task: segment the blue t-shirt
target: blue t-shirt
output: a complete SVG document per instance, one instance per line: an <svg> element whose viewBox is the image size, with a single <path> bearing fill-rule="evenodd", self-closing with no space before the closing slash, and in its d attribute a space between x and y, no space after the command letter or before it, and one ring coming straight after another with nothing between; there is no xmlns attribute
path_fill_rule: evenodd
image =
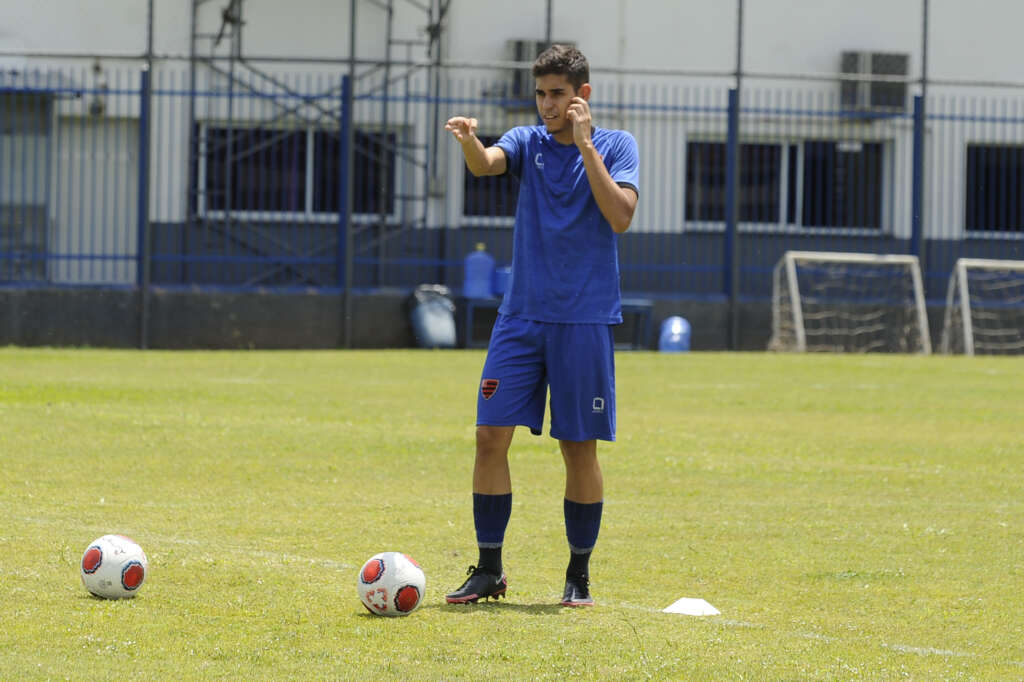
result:
<svg viewBox="0 0 1024 682"><path fill-rule="evenodd" d="M542 322L617 324L622 323L617 243L617 235L602 214L592 194L580 151L575 144L564 145L558 142L541 126L514 127L496 142L506 155L508 171L519 179L520 185L515 221L512 280L499 310L502 314ZM590 137L615 183L639 190L638 154L636 141L628 132L594 127Z"/></svg>

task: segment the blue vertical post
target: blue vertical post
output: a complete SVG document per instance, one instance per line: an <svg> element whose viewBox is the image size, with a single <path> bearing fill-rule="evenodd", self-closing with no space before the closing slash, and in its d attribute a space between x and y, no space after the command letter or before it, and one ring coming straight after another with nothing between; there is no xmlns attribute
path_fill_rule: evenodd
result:
<svg viewBox="0 0 1024 682"><path fill-rule="evenodd" d="M738 213L739 125L739 89L730 89L728 99L728 124L726 150L725 235L723 246L723 292L729 301L730 333L730 347L734 350L738 348L737 327L735 323L738 318L737 300L739 283L738 278Z"/></svg>
<svg viewBox="0 0 1024 682"><path fill-rule="evenodd" d="M925 104L923 97L919 95L914 97L913 116L913 127L912 190L911 204L912 216L912 228L909 249L910 254L921 257L921 249L923 225L924 175Z"/></svg>
<svg viewBox="0 0 1024 682"><path fill-rule="evenodd" d="M348 255L347 243L350 197L350 170L349 157L351 153L350 141L351 115L351 81L348 75L342 77L340 114L339 121L339 134L340 140L338 162L339 175L338 194L338 215L336 261L337 267L337 284L340 289L345 289L348 269L347 255Z"/></svg>
<svg viewBox="0 0 1024 682"><path fill-rule="evenodd" d="M149 289L151 273L149 205L149 194L150 166L149 159L151 116L151 72L146 68L141 71L140 88L139 128L137 223L137 282L140 298L140 348L145 350L148 346L149 304Z"/></svg>
<svg viewBox="0 0 1024 682"><path fill-rule="evenodd" d="M354 133L351 118L353 107L357 51L356 46L357 40L356 33L358 0L349 0L349 51L347 88L343 93L347 109L347 116L343 114L343 121L349 121L346 130L345 144L347 149L346 165L342 170L346 184L346 205L344 229L345 251L344 289L342 293L342 343L344 348L352 348L353 332L353 307L352 284L354 280L353 264L354 260L354 244L351 226L352 205Z"/></svg>

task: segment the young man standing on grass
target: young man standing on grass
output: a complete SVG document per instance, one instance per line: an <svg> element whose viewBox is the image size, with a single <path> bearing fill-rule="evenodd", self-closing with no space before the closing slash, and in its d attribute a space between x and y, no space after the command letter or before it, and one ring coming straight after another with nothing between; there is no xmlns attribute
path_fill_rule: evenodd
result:
<svg viewBox="0 0 1024 682"><path fill-rule="evenodd" d="M504 595L508 586L500 555L511 510L511 482L508 453L516 425L525 425L536 435L541 434L546 394L550 386L551 436L558 439L566 469L564 516L570 552L562 606L593 605L589 589L589 560L598 536L603 506L603 480L596 449L597 439L614 441L616 424L612 326L622 322L616 236L628 230L638 199L638 155L636 142L628 132L593 127L588 101L591 94L588 60L574 47L554 45L539 56L531 69L536 82L536 106L543 124L513 128L487 149L476 137L477 119L458 116L448 120L446 126L461 146L469 170L476 176L512 173L521 181L515 220L512 277L493 329L477 398L476 455L473 474L473 512L480 558L461 587L446 596L447 603L464 603Z"/></svg>

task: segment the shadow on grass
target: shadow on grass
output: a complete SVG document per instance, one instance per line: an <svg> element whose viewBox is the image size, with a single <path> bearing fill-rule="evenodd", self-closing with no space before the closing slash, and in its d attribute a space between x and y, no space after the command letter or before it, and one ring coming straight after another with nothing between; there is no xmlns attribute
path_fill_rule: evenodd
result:
<svg viewBox="0 0 1024 682"><path fill-rule="evenodd" d="M103 597L90 592L85 592L77 595L76 599L90 602L103 603L122 603L129 604L135 602L135 594L125 597L113 598Z"/></svg>
<svg viewBox="0 0 1024 682"><path fill-rule="evenodd" d="M524 612L536 615L553 615L569 610L569 607L564 607L557 604L546 603L528 604L512 602L502 600L476 603L458 604L436 603L422 605L421 609L437 610L444 613L450 613L454 615L462 615L473 614L488 611Z"/></svg>

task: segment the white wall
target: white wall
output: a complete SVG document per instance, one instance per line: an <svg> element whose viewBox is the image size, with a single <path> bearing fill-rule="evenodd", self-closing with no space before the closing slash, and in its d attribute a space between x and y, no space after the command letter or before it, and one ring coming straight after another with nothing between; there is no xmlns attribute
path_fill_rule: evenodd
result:
<svg viewBox="0 0 1024 682"><path fill-rule="evenodd" d="M98 118L60 118L54 136L59 142L50 185L50 205L51 233L49 237L49 252L58 257L49 263L51 281L63 283L130 284L135 282L136 266L133 256L137 252L138 142L138 119ZM89 260L61 259L62 255L78 257L83 254L91 256Z"/></svg>
<svg viewBox="0 0 1024 682"><path fill-rule="evenodd" d="M35 0L28 2L17 0L3 0L0 5L0 48L6 43L18 44L27 51L82 52L105 51L142 53L145 49L147 5L144 0Z"/></svg>
<svg viewBox="0 0 1024 682"><path fill-rule="evenodd" d="M595 67L661 68L732 71L735 65L736 3L732 0L552 0L552 33L555 38L576 40ZM921 67L921 0L749 0L745 1L744 66L750 72L832 73L838 69L838 53L844 49L908 52L915 75ZM1 0L0 5L0 49L66 52L142 53L146 48L147 0ZM1019 29L1024 23L1024 4L1018 0L930 0L930 76L936 79L1022 81ZM252 55L347 57L350 4L344 0L243 0L242 52ZM547 0L452 0L447 20L447 58L457 61L503 61L507 38L545 38ZM185 56L189 50L191 7L190 0L154 0L155 52ZM384 54L385 11L369 0L356 0L360 56L373 59ZM394 38L422 39L427 14L404 0L395 0ZM220 13L229 0L215 0L200 6L199 31L213 33L221 26ZM218 49L226 54L227 40Z"/></svg>
<svg viewBox="0 0 1024 682"><path fill-rule="evenodd" d="M576 40L595 67L662 68L708 71L731 71L736 67L736 2L724 0L553 0L552 37ZM862 0L746 0L744 12L744 70L751 72L830 74L839 70L839 52L850 49L910 53L912 75L918 75L921 67L922 1ZM929 77L935 79L963 79L1024 82L1019 49L1019 28L1024 22L1024 4L1016 0L987 0L975 4L958 0L930 0ZM496 11L503 3L453 0L449 21L449 58L455 61L504 59L503 44L507 38L544 38L546 0L526 0L516 5L517 12Z"/></svg>

